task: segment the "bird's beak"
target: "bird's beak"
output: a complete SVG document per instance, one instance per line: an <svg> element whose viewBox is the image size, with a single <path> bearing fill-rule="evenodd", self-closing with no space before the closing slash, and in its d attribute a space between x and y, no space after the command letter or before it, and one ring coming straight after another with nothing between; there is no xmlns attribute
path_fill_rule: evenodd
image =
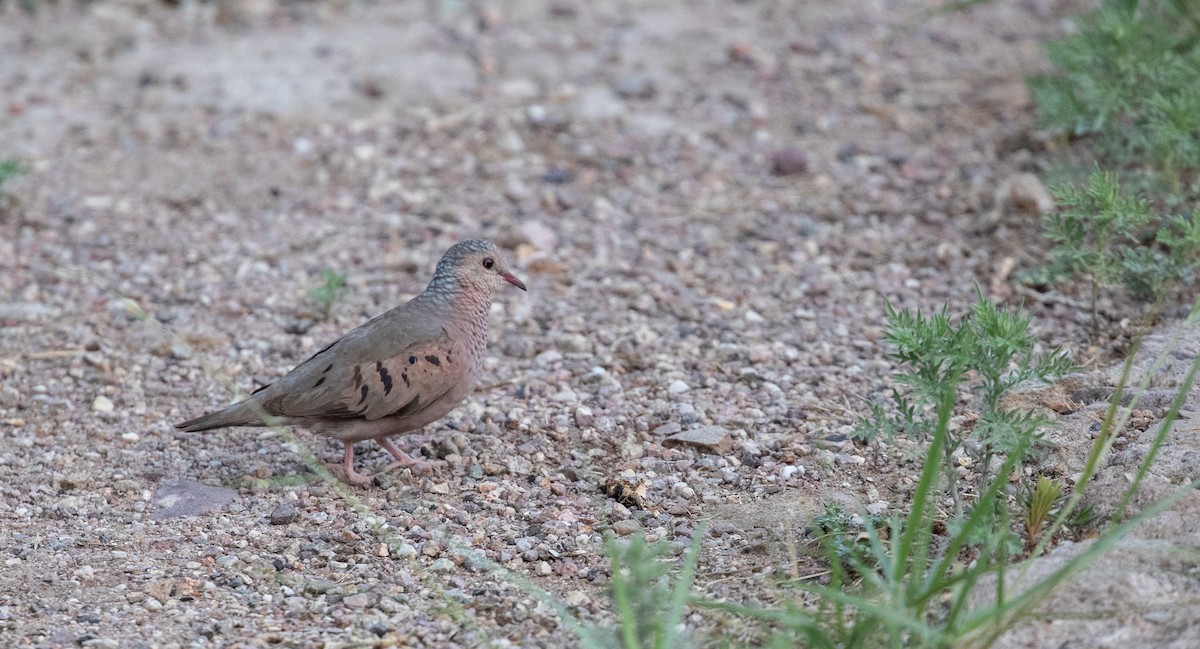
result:
<svg viewBox="0 0 1200 649"><path fill-rule="evenodd" d="M501 274L502 278L509 283L524 291L527 291L526 285L519 279L510 273L506 272Z"/></svg>

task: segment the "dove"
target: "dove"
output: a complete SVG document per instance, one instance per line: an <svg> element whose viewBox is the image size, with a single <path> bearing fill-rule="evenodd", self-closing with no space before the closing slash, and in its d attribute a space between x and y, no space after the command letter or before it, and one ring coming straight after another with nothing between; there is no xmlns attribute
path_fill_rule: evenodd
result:
<svg viewBox="0 0 1200 649"><path fill-rule="evenodd" d="M349 482L362 485L373 477L354 470L354 443L374 439L397 460L384 471L404 466L420 473L430 465L398 449L389 438L421 428L444 417L468 396L481 372L487 341L488 316L493 292L507 283L525 291L526 285L512 274L502 253L491 241L478 239L459 242L444 252L426 289L410 301L380 315L353 330L309 358L275 382L258 389L247 398L228 407L178 424L177 428L190 432L238 426L295 425L340 440L344 445L343 468Z"/></svg>

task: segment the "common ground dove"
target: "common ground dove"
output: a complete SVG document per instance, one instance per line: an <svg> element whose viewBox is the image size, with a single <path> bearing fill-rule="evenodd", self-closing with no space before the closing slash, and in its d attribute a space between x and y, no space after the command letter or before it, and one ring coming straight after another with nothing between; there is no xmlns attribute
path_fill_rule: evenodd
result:
<svg viewBox="0 0 1200 649"><path fill-rule="evenodd" d="M479 375L487 343L487 322L492 292L506 282L523 290L527 287L508 270L506 260L493 243L485 240L466 240L451 247L440 259L432 279L422 294L356 328L290 371L281 379L257 390L248 398L227 408L176 425L187 432L234 426L263 426L263 412L273 417L272 424L301 426L319 434L335 437L344 443L344 469L348 480L359 485L372 477L354 471L354 442L373 439L398 460L384 470L406 465L419 472L428 465L399 450L388 438L393 435L414 431L443 417L467 397Z"/></svg>

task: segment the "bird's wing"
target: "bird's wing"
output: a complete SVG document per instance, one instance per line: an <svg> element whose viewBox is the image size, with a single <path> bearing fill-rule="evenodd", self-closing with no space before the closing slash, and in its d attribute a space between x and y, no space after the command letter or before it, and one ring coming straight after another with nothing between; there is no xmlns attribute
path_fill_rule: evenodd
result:
<svg viewBox="0 0 1200 649"><path fill-rule="evenodd" d="M304 362L279 381L252 395L269 414L288 417L364 418L372 420L387 416L415 414L451 390L468 376L467 360L455 354L454 345L443 327L412 319L401 309L370 321Z"/></svg>

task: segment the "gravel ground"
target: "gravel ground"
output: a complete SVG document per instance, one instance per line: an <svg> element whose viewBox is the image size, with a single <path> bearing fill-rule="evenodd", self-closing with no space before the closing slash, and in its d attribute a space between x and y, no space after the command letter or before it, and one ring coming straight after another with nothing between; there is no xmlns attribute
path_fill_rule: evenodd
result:
<svg viewBox="0 0 1200 649"><path fill-rule="evenodd" d="M775 605L794 598L778 581L820 570L804 529L825 503L902 510L919 468L903 448L852 445L844 436L895 370L880 341L885 304L964 311L977 290L1015 304L1014 272L1038 263L1038 185L1020 174L1043 169L1046 154L1023 80L1046 65L1041 42L1062 32L1075 6L1055 1L992 2L963 13L921 17L929 3L666 2L392 3L281 4L266 0L166 6L135 0L99 2L43 6L35 16L0 3L0 156L25 159L32 172L7 184L0 231L0 631L5 646L572 646L571 636L547 606L464 551L469 550L546 589L584 620L607 621L605 531L668 540L681 553L699 522L708 525L697 582L706 595ZM400 445L449 462L433 475L386 474L364 490L323 482L297 454L297 440L327 462L341 457L334 441L251 430L179 433L172 424L230 401L220 375L245 391L272 380L346 330L419 292L446 246L480 234L509 249L529 293L505 292L493 307L489 372L466 405ZM1122 573L1084 593L1084 610L1120 610L1096 621L1048 615L1011 646L1160 646L1198 636L1196 566L1146 560L1135 577L1164 579L1185 604L1124 608L1110 590ZM1114 322L1100 346L1089 345L1088 315L1062 301L1033 304L1035 334L1097 369L1074 379L1075 401L1099 403L1130 333ZM1060 474L1077 475L1095 408L1063 418ZM1157 496L1195 471L1195 431L1168 448ZM350 291L323 320L307 295L327 267L346 275ZM1200 547L1186 512L1163 519L1145 537ZM1133 436L1095 498L1116 490L1149 441ZM753 639L737 619L691 616L701 636ZM382 468L387 454L362 444L359 468ZM1178 385L1181 360L1154 387ZM1137 312L1114 296L1105 312ZM1147 407L1148 427L1166 409Z"/></svg>

